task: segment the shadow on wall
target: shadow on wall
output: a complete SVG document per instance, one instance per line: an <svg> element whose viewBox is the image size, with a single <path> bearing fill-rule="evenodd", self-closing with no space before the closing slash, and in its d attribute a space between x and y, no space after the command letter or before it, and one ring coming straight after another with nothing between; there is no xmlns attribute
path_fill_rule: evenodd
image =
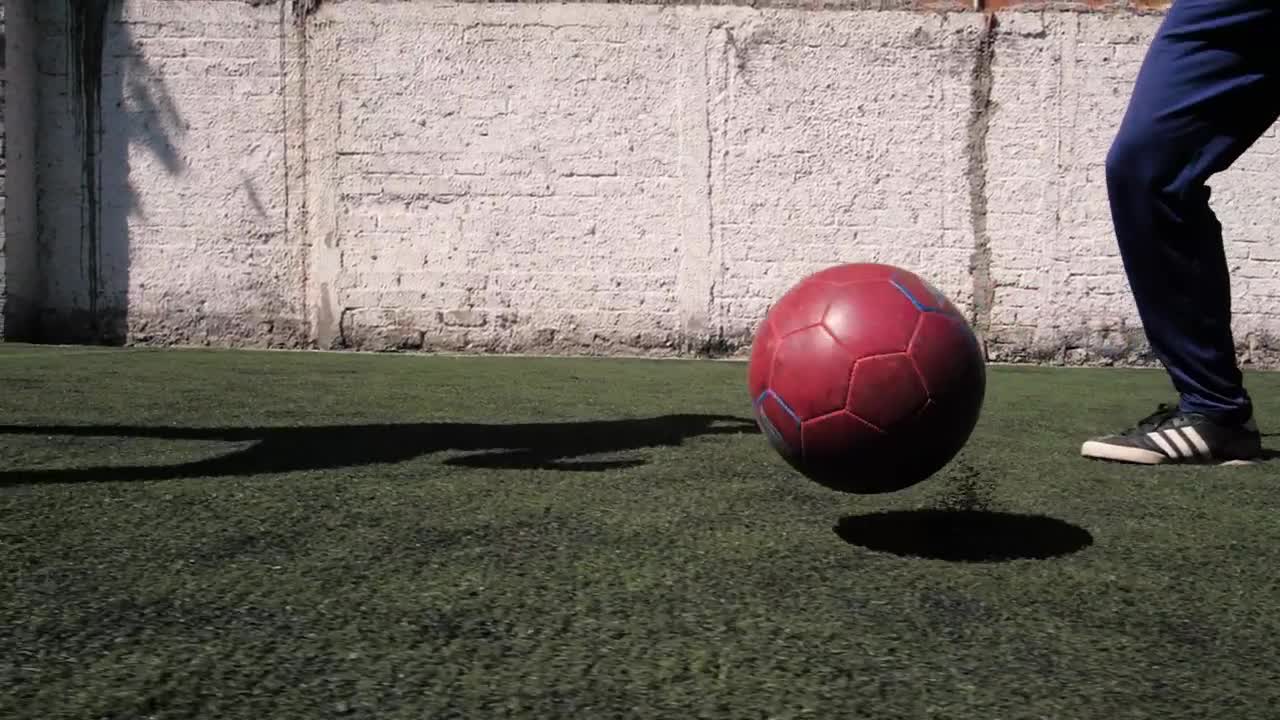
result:
<svg viewBox="0 0 1280 720"><path fill-rule="evenodd" d="M3 148L3 201L0 205L4 236L0 245L0 337L21 339L29 336L32 323L33 293L35 277L33 230L34 226L34 164L35 100L36 86L34 50L37 41L32 30L30 0L25 3L9 1L0 5L0 86L3 92L0 102L0 144Z"/></svg>
<svg viewBox="0 0 1280 720"><path fill-rule="evenodd" d="M183 132L184 122L161 77L146 61L144 52L123 16L125 3L112 0L69 0L65 25L69 51L69 104L78 140L75 147L80 194L79 267L44 267L47 284L69 285L69 291L47 299L37 340L122 344L127 340L130 279L130 216L146 217L147 210L130 178L132 148L141 148L173 177L185 171L174 139ZM154 224L165 226L182 222L176 216ZM59 244L74 241L56 237L45 239ZM54 253L55 258L69 259L71 253Z"/></svg>
<svg viewBox="0 0 1280 720"><path fill-rule="evenodd" d="M6 327L8 318L11 313L7 300L9 294L8 281L9 270L6 264L5 247L7 231L7 222L4 205L0 205L0 340L4 339L8 331ZM3 128L7 92L6 81L8 73L7 64L7 28L5 24L5 6L0 4L0 154L0 162L7 161L8 153L5 143ZM5 183L8 168L0 164L0 183ZM4 192L7 200L7 185L0 184L0 192Z"/></svg>

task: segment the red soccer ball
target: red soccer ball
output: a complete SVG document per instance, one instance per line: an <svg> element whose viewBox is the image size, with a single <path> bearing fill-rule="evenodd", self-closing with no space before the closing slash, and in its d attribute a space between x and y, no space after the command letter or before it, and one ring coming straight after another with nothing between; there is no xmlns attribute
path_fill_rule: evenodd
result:
<svg viewBox="0 0 1280 720"><path fill-rule="evenodd" d="M897 491L922 481L947 465L967 442L977 422L985 396L985 359L969 323L943 294L912 272L882 264L848 264L832 267L803 279L776 302L757 331L749 364L749 387L757 422L776 450L799 472L830 489L859 494Z"/></svg>

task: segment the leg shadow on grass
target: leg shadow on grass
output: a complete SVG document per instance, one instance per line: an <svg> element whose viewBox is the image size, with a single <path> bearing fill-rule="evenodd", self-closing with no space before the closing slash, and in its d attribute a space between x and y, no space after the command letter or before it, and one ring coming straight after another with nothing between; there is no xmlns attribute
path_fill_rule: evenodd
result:
<svg viewBox="0 0 1280 720"><path fill-rule="evenodd" d="M1043 516L1015 514L982 510L921 509L848 516L841 519L835 528L835 533L849 544L895 555L963 562L994 562L1024 559L1046 559L1073 553L1091 545L1094 539L1087 530L1063 521Z"/></svg>
<svg viewBox="0 0 1280 720"><path fill-rule="evenodd" d="M68 483L251 475L338 469L408 461L429 454L449 451L470 453L445 460L450 465L496 469L544 469L564 471L598 471L643 465L643 458L593 458L659 447L673 447L699 436L758 432L754 421L740 417L690 414L634 419L508 424L450 423L346 425L342 426L207 428L116 426L0 426L0 434L76 437L117 437L250 443L247 447L213 458L181 464L91 467L0 471L0 486L34 483Z"/></svg>
<svg viewBox="0 0 1280 720"><path fill-rule="evenodd" d="M1270 447L1264 447L1259 460L1266 462L1270 462L1280 460L1280 450ZM1261 437L1265 439L1280 437L1280 433L1262 433Z"/></svg>

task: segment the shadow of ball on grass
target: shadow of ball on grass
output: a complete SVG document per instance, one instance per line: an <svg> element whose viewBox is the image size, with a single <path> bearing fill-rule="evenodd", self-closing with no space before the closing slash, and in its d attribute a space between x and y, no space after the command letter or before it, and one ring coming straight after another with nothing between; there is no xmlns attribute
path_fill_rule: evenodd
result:
<svg viewBox="0 0 1280 720"><path fill-rule="evenodd" d="M921 509L847 516L841 519L834 528L835 533L847 543L874 551L901 556L961 562L998 562L1028 559L1047 559L1072 554L1091 545L1094 539L1087 530L1067 522L1045 516L974 510Z"/></svg>

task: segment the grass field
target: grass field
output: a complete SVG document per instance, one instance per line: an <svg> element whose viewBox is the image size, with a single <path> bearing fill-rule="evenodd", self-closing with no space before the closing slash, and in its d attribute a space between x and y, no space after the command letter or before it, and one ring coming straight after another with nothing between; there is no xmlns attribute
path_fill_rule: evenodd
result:
<svg viewBox="0 0 1280 720"><path fill-rule="evenodd" d="M1280 462L1241 468L1142 468L1088 463L1076 454L1084 436L1125 425L1170 398L1166 379L1154 371L992 368L985 414L968 448L940 475L901 493L869 497L839 495L801 479L776 456L750 421L742 364L718 363L0 347L0 718L468 718L879 718L1018 719L1280 718ZM1280 374L1249 376L1263 422L1280 417Z"/></svg>

